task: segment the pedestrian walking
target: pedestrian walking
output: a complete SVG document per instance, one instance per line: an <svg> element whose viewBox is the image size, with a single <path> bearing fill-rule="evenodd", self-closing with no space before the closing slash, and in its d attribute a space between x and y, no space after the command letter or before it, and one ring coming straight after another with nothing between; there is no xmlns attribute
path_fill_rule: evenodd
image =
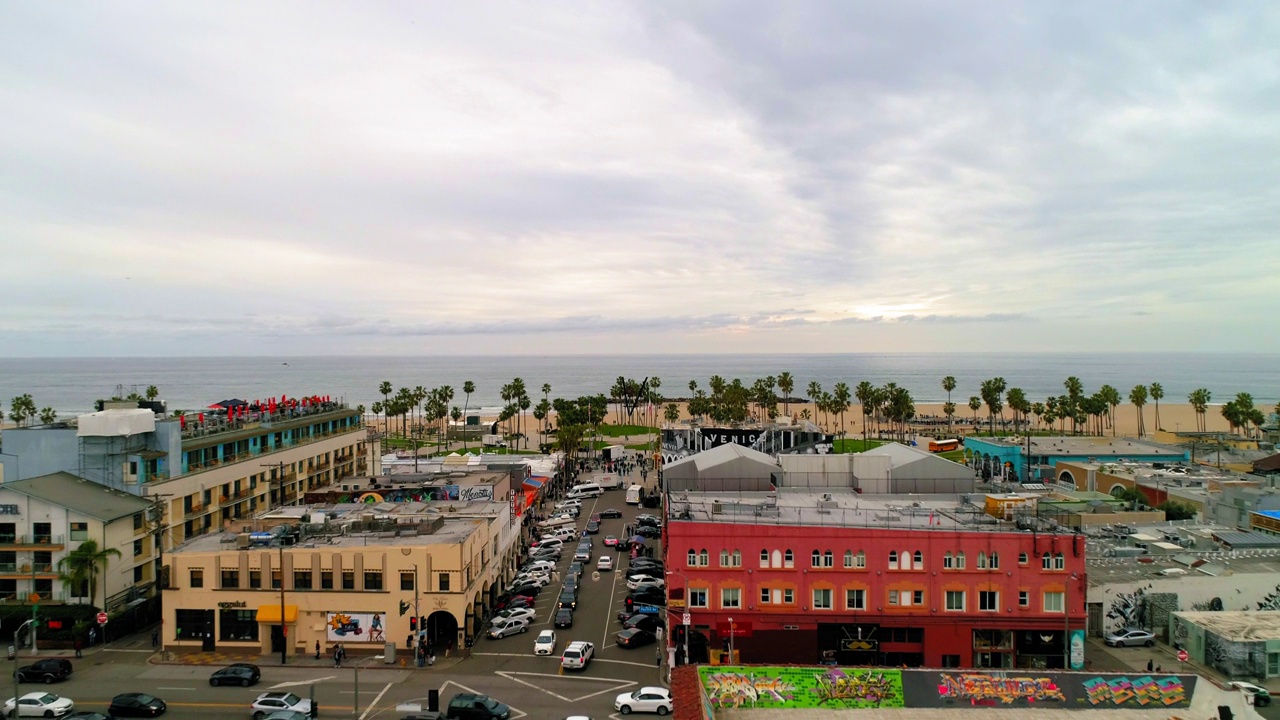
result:
<svg viewBox="0 0 1280 720"><path fill-rule="evenodd" d="M151 643L153 648L158 647L159 643L159 632L158 628L153 628L151 635Z"/></svg>
<svg viewBox="0 0 1280 720"><path fill-rule="evenodd" d="M89 643L90 647L96 643L96 639L97 633L96 629L91 627L88 633Z"/></svg>
<svg viewBox="0 0 1280 720"><path fill-rule="evenodd" d="M318 661L321 657L321 645L319 640L316 640L314 650L314 659Z"/></svg>
<svg viewBox="0 0 1280 720"><path fill-rule="evenodd" d="M76 637L74 644L75 656L77 658L82 658L83 642L80 638Z"/></svg>

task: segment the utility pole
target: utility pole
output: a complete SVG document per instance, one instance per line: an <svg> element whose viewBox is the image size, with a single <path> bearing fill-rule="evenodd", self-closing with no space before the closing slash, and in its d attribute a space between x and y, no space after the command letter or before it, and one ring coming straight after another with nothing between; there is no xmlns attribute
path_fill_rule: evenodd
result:
<svg viewBox="0 0 1280 720"><path fill-rule="evenodd" d="M287 665L287 649L288 645L285 598L285 575L283 559L284 559L284 545L282 542L278 545L279 551L280 579L280 608L281 640L281 665Z"/></svg>
<svg viewBox="0 0 1280 720"><path fill-rule="evenodd" d="M284 505L284 469L287 463L281 462L267 463L261 464L262 467L272 468L276 470L277 476L268 480L268 486L275 484L278 494L278 499L280 507ZM267 511L274 509L270 500L270 495L268 495Z"/></svg>
<svg viewBox="0 0 1280 720"><path fill-rule="evenodd" d="M167 585L164 571L163 554L165 538L165 532L168 528L164 521L165 515L165 505L172 495L168 494L147 495L152 501L152 506L148 509L147 518L149 529L157 555L155 565L155 585L157 598L163 598L163 591Z"/></svg>

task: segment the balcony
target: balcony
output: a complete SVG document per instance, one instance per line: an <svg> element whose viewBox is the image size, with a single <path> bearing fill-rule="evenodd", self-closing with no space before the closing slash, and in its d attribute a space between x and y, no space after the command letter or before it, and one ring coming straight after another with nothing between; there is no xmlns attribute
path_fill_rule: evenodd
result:
<svg viewBox="0 0 1280 720"><path fill-rule="evenodd" d="M207 509L205 505L201 504L194 504L185 510L184 515L185 518L194 518L204 513Z"/></svg>
<svg viewBox="0 0 1280 720"><path fill-rule="evenodd" d="M23 548L21 547L50 550L62 549L64 545L64 535L37 534L35 535L0 535L0 548Z"/></svg>
<svg viewBox="0 0 1280 720"><path fill-rule="evenodd" d="M47 577L57 577L57 572L53 563L38 563L34 564L28 561L0 564L0 577L16 578Z"/></svg>

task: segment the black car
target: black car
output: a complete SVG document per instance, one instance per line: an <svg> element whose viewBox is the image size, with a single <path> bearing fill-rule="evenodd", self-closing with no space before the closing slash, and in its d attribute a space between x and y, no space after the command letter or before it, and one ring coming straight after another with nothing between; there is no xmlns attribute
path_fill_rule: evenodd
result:
<svg viewBox="0 0 1280 720"><path fill-rule="evenodd" d="M636 516L635 523L638 526L645 526L660 527L661 521L658 517L650 514L641 514Z"/></svg>
<svg viewBox="0 0 1280 720"><path fill-rule="evenodd" d="M72 665L68 660L57 658L40 659L31 664L19 668L16 672L16 679L20 682L42 682L47 684L68 679L73 671Z"/></svg>
<svg viewBox="0 0 1280 720"><path fill-rule="evenodd" d="M575 561L568 566L567 574L571 576L577 577L581 576L584 568L582 562Z"/></svg>
<svg viewBox="0 0 1280 720"><path fill-rule="evenodd" d="M522 584L512 587L507 591L506 595L511 596L515 596L536 597L542 591L542 586L535 584Z"/></svg>
<svg viewBox="0 0 1280 720"><path fill-rule="evenodd" d="M165 702L159 698L145 693L124 693L114 697L109 705L108 714L115 717L156 717L164 713L167 709Z"/></svg>
<svg viewBox="0 0 1280 720"><path fill-rule="evenodd" d="M247 663L236 663L218 670L210 678L209 682L211 686L234 685L245 687L255 684L260 680L260 669L255 665Z"/></svg>
<svg viewBox="0 0 1280 720"><path fill-rule="evenodd" d="M640 613L638 613L623 621L622 625L624 630L633 628L643 630L650 632L655 632L660 626L660 621L658 616Z"/></svg>
<svg viewBox="0 0 1280 720"><path fill-rule="evenodd" d="M616 638L617 646L630 649L656 642L656 637L654 633L636 628L632 628L623 630L617 634Z"/></svg>
<svg viewBox="0 0 1280 720"><path fill-rule="evenodd" d="M564 579L562 588L572 589L576 592L578 589L578 576L574 575L567 575Z"/></svg>
<svg viewBox="0 0 1280 720"><path fill-rule="evenodd" d="M593 520L588 522L586 526L585 531L590 534L598 534L600 530L600 524L596 521Z"/></svg>
<svg viewBox="0 0 1280 720"><path fill-rule="evenodd" d="M633 533L638 536L649 539L660 539L662 534L660 529L658 527L645 525L634 529Z"/></svg>
<svg viewBox="0 0 1280 720"><path fill-rule="evenodd" d="M601 519L610 518L620 518L623 516L620 510L609 508L603 510L598 513Z"/></svg>
<svg viewBox="0 0 1280 720"><path fill-rule="evenodd" d="M628 573L639 572L657 577L662 576L664 572L664 568L661 562L638 558L629 565Z"/></svg>
<svg viewBox="0 0 1280 720"><path fill-rule="evenodd" d="M504 704L483 695L468 693L459 693L450 700L446 710L447 717L453 720L508 720L510 716L510 708Z"/></svg>
<svg viewBox="0 0 1280 720"><path fill-rule="evenodd" d="M555 628L569 628L573 626L574 612L572 608L561 608L557 610L554 621Z"/></svg>
<svg viewBox="0 0 1280 720"><path fill-rule="evenodd" d="M624 604L629 608L635 605L643 605L666 606L666 599L665 595L654 593L630 593L624 600Z"/></svg>
<svg viewBox="0 0 1280 720"><path fill-rule="evenodd" d="M576 609L577 594L575 590L569 589L564 589L560 594L557 607L562 608Z"/></svg>

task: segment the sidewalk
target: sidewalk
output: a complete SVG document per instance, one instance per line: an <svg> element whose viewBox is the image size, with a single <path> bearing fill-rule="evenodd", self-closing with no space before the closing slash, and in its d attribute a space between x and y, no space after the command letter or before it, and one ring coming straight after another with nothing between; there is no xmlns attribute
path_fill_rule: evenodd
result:
<svg viewBox="0 0 1280 720"><path fill-rule="evenodd" d="M150 664L198 666L222 666L234 663L248 663L261 666L280 667L280 658L278 654L264 655L242 652L223 651L205 652L184 649L180 651L166 652L158 651L149 658ZM349 655L343 667L351 667L354 662L362 661L361 670L372 669L419 670L423 672L451 670L466 659L456 654L448 658L438 654L434 665L415 668L412 650L399 649L391 664L384 661L364 661L375 653ZM312 654L288 656L286 666L299 667L334 668L332 656L322 655L318 661Z"/></svg>
<svg viewBox="0 0 1280 720"><path fill-rule="evenodd" d="M1215 669L1193 661L1181 662L1177 659L1177 650L1171 646L1161 643L1140 653L1127 652L1123 653L1116 651L1097 638L1090 637L1087 642L1088 647L1089 669L1101 672L1137 672L1146 673L1146 662L1150 659L1156 665L1161 667L1163 673L1174 674L1194 674L1210 680L1220 686L1226 687L1231 680ZM1247 681L1264 687L1273 693L1280 694L1280 677L1261 682L1251 679Z"/></svg>

